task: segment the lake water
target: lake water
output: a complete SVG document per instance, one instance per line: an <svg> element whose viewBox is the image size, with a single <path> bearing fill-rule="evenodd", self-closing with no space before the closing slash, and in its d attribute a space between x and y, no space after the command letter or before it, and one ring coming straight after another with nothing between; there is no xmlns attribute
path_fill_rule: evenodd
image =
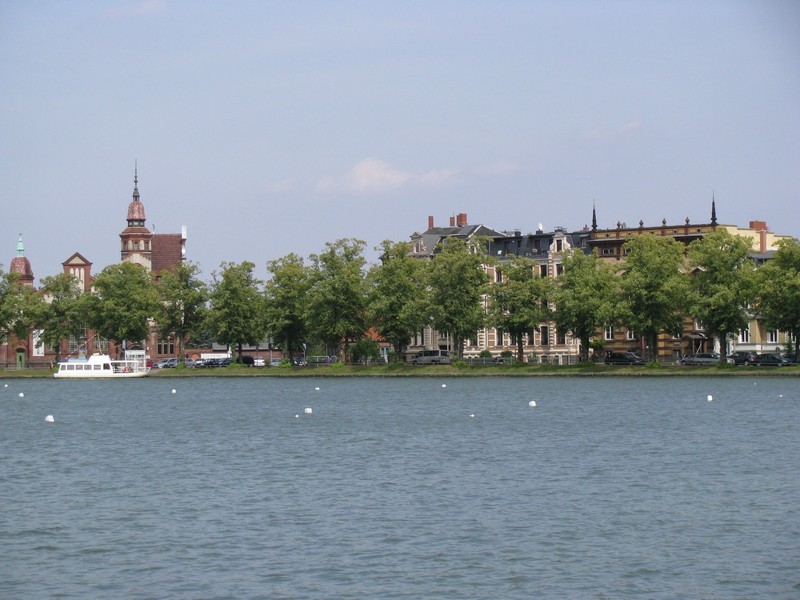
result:
<svg viewBox="0 0 800 600"><path fill-rule="evenodd" d="M0 380L0 598L15 598L800 598L800 381L795 378L690 378L355 379L195 378L110 381Z"/></svg>

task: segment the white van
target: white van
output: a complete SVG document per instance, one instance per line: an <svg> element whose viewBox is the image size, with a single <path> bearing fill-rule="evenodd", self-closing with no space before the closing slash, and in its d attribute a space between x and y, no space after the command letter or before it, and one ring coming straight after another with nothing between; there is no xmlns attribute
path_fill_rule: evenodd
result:
<svg viewBox="0 0 800 600"><path fill-rule="evenodd" d="M451 359L449 351L439 350L424 350L417 353L417 354L412 360L412 364L416 365L433 364L451 364Z"/></svg>

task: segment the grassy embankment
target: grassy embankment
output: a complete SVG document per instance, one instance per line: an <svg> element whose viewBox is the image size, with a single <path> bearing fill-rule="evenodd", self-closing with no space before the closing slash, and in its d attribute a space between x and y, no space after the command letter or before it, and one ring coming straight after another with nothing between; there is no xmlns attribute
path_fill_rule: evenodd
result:
<svg viewBox="0 0 800 600"><path fill-rule="evenodd" d="M520 364L516 365L440 365L418 366L397 363L388 365L352 365L336 364L331 366L303 367L282 366L276 367L253 367L232 365L228 367L208 369L179 368L175 369L151 370L150 377L247 377L251 376L280 377L404 377L437 376L458 377L505 376L516 377L539 376L763 376L800 376L800 365L779 368L769 367L736 367L732 365L704 367L664 366L609 366L602 364L585 363L569 366ZM39 369L35 370L0 370L0 379L7 378L33 377L39 378L52 376L52 371Z"/></svg>

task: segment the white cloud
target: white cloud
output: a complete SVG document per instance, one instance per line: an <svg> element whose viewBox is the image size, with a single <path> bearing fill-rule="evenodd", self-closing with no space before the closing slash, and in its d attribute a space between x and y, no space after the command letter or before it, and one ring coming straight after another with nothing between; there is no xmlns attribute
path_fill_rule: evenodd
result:
<svg viewBox="0 0 800 600"><path fill-rule="evenodd" d="M610 129L597 128L587 133L585 137L587 140L598 141L603 141L626 136L642 128L642 124L640 120L635 120L615 129L608 130Z"/></svg>
<svg viewBox="0 0 800 600"><path fill-rule="evenodd" d="M379 193L385 193L395 191L409 185L432 186L444 185L452 181L456 174L455 170L451 169L433 170L420 175L396 169L386 162L378 159L368 158L359 162L343 176L323 179L317 184L317 189L321 191L347 191L360 194Z"/></svg>
<svg viewBox="0 0 800 600"><path fill-rule="evenodd" d="M162 12L166 10L167 6L165 0L140 0L122 5L114 9L110 9L105 13L109 17L116 18L135 17Z"/></svg>

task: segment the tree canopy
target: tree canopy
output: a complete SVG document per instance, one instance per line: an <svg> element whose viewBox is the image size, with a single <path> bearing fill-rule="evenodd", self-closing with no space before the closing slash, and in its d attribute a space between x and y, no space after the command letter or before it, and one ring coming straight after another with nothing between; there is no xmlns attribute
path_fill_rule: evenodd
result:
<svg viewBox="0 0 800 600"><path fill-rule="evenodd" d="M202 325L206 314L206 305L208 298L208 290L206 285L199 277L199 268L195 263L181 262L172 269L162 272L157 288L160 300L159 309L155 316L156 325L162 337L172 335L177 343L179 360L183 362L184 354L184 345L189 336L194 335Z"/></svg>
<svg viewBox="0 0 800 600"><path fill-rule="evenodd" d="M691 243L688 250L689 264L689 298L688 305L690 314L704 325L705 329L716 336L721 346L720 361L724 364L727 354L726 349L728 336L746 327L750 319L750 305L753 299L753 282L754 264L750 255L751 245L745 238L730 235L726 230L719 229Z"/></svg>
<svg viewBox="0 0 800 600"><path fill-rule="evenodd" d="M290 352L300 350L307 337L307 327L304 317L305 303L310 287L310 271L301 256L292 253L284 257L267 263L267 269L271 276L265 285L264 293L266 298L264 315L268 332L283 349Z"/></svg>
<svg viewBox="0 0 800 600"><path fill-rule="evenodd" d="M319 254L311 254L312 267L305 311L305 317L310 337L325 344L328 349L339 353L340 344L344 344L346 355L349 345L363 338L369 327L367 311L367 293L364 269L366 262L363 256L365 241L354 239L340 239L335 242L326 244L326 250Z"/></svg>
<svg viewBox="0 0 800 600"><path fill-rule="evenodd" d="M509 332L517 346L517 360L524 361L524 335L537 327L540 323L548 321L553 315L548 303L552 293L552 279L537 275L534 261L526 258L513 257L502 265L501 280L490 286L489 323L498 329L498 334L503 331Z"/></svg>
<svg viewBox="0 0 800 600"><path fill-rule="evenodd" d="M757 271L757 306L766 326L770 329L785 331L790 334L794 343L794 352L797 353L800 348L800 240L795 238L778 242L778 250L772 260Z"/></svg>
<svg viewBox="0 0 800 600"><path fill-rule="evenodd" d="M557 285L554 295L556 324L560 331L570 331L581 343L581 357L588 361L590 340L604 324L612 322L615 314L614 302L618 281L612 269L595 252L589 255L584 254L581 250L576 249L565 256L563 263L563 272L557 280Z"/></svg>
<svg viewBox="0 0 800 600"><path fill-rule="evenodd" d="M463 341L476 334L486 321L486 316L483 300L484 295L487 291L488 277L483 266L487 260L485 245L478 241L468 243L459 238L448 238L441 244L441 248L430 264L427 281L429 290L429 311L432 320L431 324L436 330L447 333L451 336L452 342L451 348L456 351L459 357L463 356Z"/></svg>
<svg viewBox="0 0 800 600"><path fill-rule="evenodd" d="M623 244L626 260L621 267L622 273L620 278L618 315L627 326L633 328L647 343L647 355L651 360L655 360L659 332L665 331L673 335L680 335L687 289L685 275L680 271L684 261L684 246L672 238L643 234Z"/></svg>
<svg viewBox="0 0 800 600"><path fill-rule="evenodd" d="M370 322L374 323L376 331L389 342L398 354L405 349L414 333L422 330L426 321L424 309L426 293L424 279L424 267L428 264L410 255L410 244L406 242L394 243L387 240L381 246L380 264L374 266L369 273L369 296Z"/></svg>
<svg viewBox="0 0 800 600"><path fill-rule="evenodd" d="M99 273L94 283L95 293L86 297L87 307L88 325L103 337L116 342L118 349L126 340L140 344L146 339L149 332L150 319L159 311L159 298L148 271L140 265L129 262L123 262L106 267Z"/></svg>
<svg viewBox="0 0 800 600"><path fill-rule="evenodd" d="M210 296L210 307L208 315L209 328L217 341L237 349L237 356L241 359L243 345L256 345L264 339L266 329L263 314L263 297L260 287L262 282L255 277L253 271L255 266L252 262L244 261L240 263L221 263L221 272L212 273L213 281Z"/></svg>

